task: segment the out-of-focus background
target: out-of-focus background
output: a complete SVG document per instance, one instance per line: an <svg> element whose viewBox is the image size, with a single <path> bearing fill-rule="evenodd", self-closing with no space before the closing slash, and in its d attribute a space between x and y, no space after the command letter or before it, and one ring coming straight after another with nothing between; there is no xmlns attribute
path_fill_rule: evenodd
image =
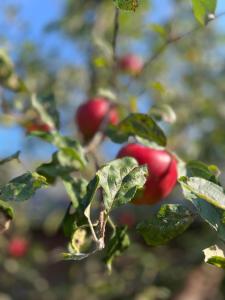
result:
<svg viewBox="0 0 225 300"><path fill-rule="evenodd" d="M155 248L146 246L134 230L135 223L150 214L154 207L135 207L130 205L123 209L115 212L115 221L119 224L128 224L133 243L123 256L117 259L114 265L112 274L109 276L99 253L81 262L60 262L55 259L57 248L66 248L66 239L58 233L58 228L68 205L68 199L62 186L59 181L53 188L39 191L30 202L15 205L16 217L9 231L0 237L0 300L21 299L74 299L78 300L115 299L155 300L160 299L224 299L225 290L224 272L211 266L202 265L203 255L199 249L203 249L213 244L216 239L215 233L199 221L195 222L186 233L176 239L168 245ZM2 0L0 4L0 48L6 49L15 64L17 71L31 89L38 93L50 90L54 92L61 119L61 133L73 136L78 136L74 121L74 113L81 102L98 93L98 89L111 89L110 72L106 57L111 48L112 33L115 7L112 0L31 0ZM208 163L217 164L224 173L225 164L225 16L213 21L207 26L166 47L165 51L154 61L141 78L131 78L127 75L118 74L118 98L125 103L136 103L140 112L148 112L153 105L164 104L171 105L178 119L174 124L161 124L168 136L170 150L174 150L184 159L199 159ZM134 53L146 60L164 44L169 33L177 37L197 26L191 10L191 0L178 0L150 1L141 1L139 9L135 13L121 11L117 51L119 56L129 53ZM0 184L29 169L33 169L42 162L48 161L55 149L48 144L34 137L27 137L24 127L14 121L19 116L24 104L18 95L0 87L0 159L20 149L22 165L14 161L0 167ZM22 257L14 257L9 250L9 243L17 237L27 239L27 250ZM113 159L116 155L120 146L106 140L101 147L101 155L102 161ZM180 201L183 195L177 188L167 201ZM225 4L223 0L218 0L217 14L225 11ZM7 118L7 111L16 118Z"/></svg>

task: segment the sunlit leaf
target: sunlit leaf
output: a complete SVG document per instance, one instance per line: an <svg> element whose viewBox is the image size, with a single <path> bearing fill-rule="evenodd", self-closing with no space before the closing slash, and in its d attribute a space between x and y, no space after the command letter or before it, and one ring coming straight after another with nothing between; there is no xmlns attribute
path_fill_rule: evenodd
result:
<svg viewBox="0 0 225 300"><path fill-rule="evenodd" d="M223 248L217 245L214 245L210 247L203 250L205 257L205 262L209 264L211 264L220 268L225 269L225 252Z"/></svg>
<svg viewBox="0 0 225 300"><path fill-rule="evenodd" d="M73 207L77 208L80 206L82 206L82 201L87 191L87 186L88 182L85 179L81 178L74 178L70 176L65 176L63 177L63 181L67 194L69 195L70 199L73 204Z"/></svg>
<svg viewBox="0 0 225 300"><path fill-rule="evenodd" d="M129 136L138 136L147 140L152 141L162 146L166 146L166 136L162 130L157 124L149 115L139 113L129 114L129 116L123 120L116 126L110 125L106 133L114 142L118 143L122 143L128 140Z"/></svg>
<svg viewBox="0 0 225 300"><path fill-rule="evenodd" d="M157 81L153 82L151 82L150 85L151 88L156 91L160 93L160 94L164 94L166 93L166 89L164 85L163 87L163 84Z"/></svg>
<svg viewBox="0 0 225 300"><path fill-rule="evenodd" d="M70 176L66 176L62 177L64 186L68 195L72 205L69 206L63 219L62 224L62 228L66 236L69 237L73 234L78 227L83 226L88 224L85 216L84 213L85 206L83 202L83 199L87 192L87 186L88 182L85 179L81 178L74 178Z"/></svg>
<svg viewBox="0 0 225 300"><path fill-rule="evenodd" d="M217 0L192 0L193 11L195 16L195 17L200 24L203 25L207 24L210 19L210 15L212 19L213 14L214 15L216 8L217 4Z"/></svg>
<svg viewBox="0 0 225 300"><path fill-rule="evenodd" d="M126 10L135 11L139 4L139 0L114 0L115 5L119 8L123 10Z"/></svg>
<svg viewBox="0 0 225 300"><path fill-rule="evenodd" d="M5 50L4 49L0 49L0 81L5 81L13 72L13 64L10 58L7 54Z"/></svg>
<svg viewBox="0 0 225 300"><path fill-rule="evenodd" d="M24 82L20 79L16 73L15 74L14 66L10 58L4 49L0 49L0 85L15 92L25 92L28 90L27 89Z"/></svg>
<svg viewBox="0 0 225 300"><path fill-rule="evenodd" d="M85 229L81 228L77 228L79 229L75 230L72 236L71 242L70 245L72 248L74 252L79 253L81 252L83 246L84 246L86 238L87 233Z"/></svg>
<svg viewBox="0 0 225 300"><path fill-rule="evenodd" d="M200 161L189 161L186 165L187 176L190 177L200 177L218 184L218 181L216 177L219 173L219 171L217 167L215 166L209 166L206 164Z"/></svg>
<svg viewBox="0 0 225 300"><path fill-rule="evenodd" d="M4 233L7 229L8 231L12 218L13 220L14 215L14 211L13 210L8 204L9 203L3 202L5 201L0 200L0 234Z"/></svg>
<svg viewBox="0 0 225 300"><path fill-rule="evenodd" d="M56 132L49 133L43 132L37 131L39 132L32 132L31 135L34 136L38 137L56 146L59 150L56 154L58 162L60 163L62 167L67 167L77 169L82 169L86 164L87 163L84 150L82 146L81 146L79 142L69 137L63 136Z"/></svg>
<svg viewBox="0 0 225 300"><path fill-rule="evenodd" d="M194 194L200 199L202 199L215 206L224 210L225 210L225 196L223 187L220 186L216 184L215 183L202 178L196 177L181 177L180 180L179 180L183 188L188 190Z"/></svg>
<svg viewBox="0 0 225 300"><path fill-rule="evenodd" d="M217 231L218 236L224 241L225 241L225 211L213 205L198 197L196 193L192 192L189 188L187 188L185 184L184 185L182 180L180 180L183 191L184 197L188 200L194 205L196 214L197 214L205 221L216 231Z"/></svg>
<svg viewBox="0 0 225 300"><path fill-rule="evenodd" d="M0 188L0 196L1 200L6 201L23 201L27 200L33 196L37 189L48 186L47 185L47 183L46 178L34 172L33 173L29 172L26 173L13 179L8 183Z"/></svg>
<svg viewBox="0 0 225 300"><path fill-rule="evenodd" d="M76 252L69 253L65 253L61 254L63 255L63 259L66 260L71 260L78 261L86 258L95 253L98 250L94 250L94 251L87 253L74 253Z"/></svg>
<svg viewBox="0 0 225 300"><path fill-rule="evenodd" d="M164 39L166 39L168 37L168 33L166 29L162 25L154 23L150 24L150 29L154 32L159 34L161 38L162 37Z"/></svg>
<svg viewBox="0 0 225 300"><path fill-rule="evenodd" d="M39 97L38 98L36 94L32 94L31 98L31 102L32 106L38 113L43 123L48 125L49 127L54 129L58 127L59 125L59 118L58 113L56 109L53 96Z"/></svg>
<svg viewBox="0 0 225 300"><path fill-rule="evenodd" d="M150 111L150 115L157 119L157 120L164 121L169 123L173 123L176 122L176 115L173 109L168 105L158 105L153 107L152 107Z"/></svg>
<svg viewBox="0 0 225 300"><path fill-rule="evenodd" d="M88 184L87 193L85 200L87 207L90 205L93 200L98 189L101 189L104 205L106 210L109 211L113 208L115 208L125 204L132 200L139 189L143 188L146 180L147 172L147 166L139 166L137 162L134 158L125 157L125 158L115 160L104 165L96 174L93 180Z"/></svg>

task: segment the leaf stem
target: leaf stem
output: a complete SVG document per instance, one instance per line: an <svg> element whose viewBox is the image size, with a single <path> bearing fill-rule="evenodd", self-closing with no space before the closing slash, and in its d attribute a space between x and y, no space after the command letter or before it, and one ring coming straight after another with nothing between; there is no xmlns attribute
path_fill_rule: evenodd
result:
<svg viewBox="0 0 225 300"><path fill-rule="evenodd" d="M108 222L111 227L115 233L116 227L116 226L110 216L108 216Z"/></svg>

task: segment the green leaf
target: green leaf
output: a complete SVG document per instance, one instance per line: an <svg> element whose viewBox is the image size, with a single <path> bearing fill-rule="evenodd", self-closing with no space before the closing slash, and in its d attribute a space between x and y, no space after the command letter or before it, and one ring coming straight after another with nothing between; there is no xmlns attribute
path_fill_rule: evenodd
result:
<svg viewBox="0 0 225 300"><path fill-rule="evenodd" d="M14 216L14 212L12 208L8 205L9 204L1 200L0 201L0 234L4 232L9 229L10 223Z"/></svg>
<svg viewBox="0 0 225 300"><path fill-rule="evenodd" d="M103 88L99 88L97 92L97 96L98 95L101 97L108 99L112 102L117 102L117 96L112 90Z"/></svg>
<svg viewBox="0 0 225 300"><path fill-rule="evenodd" d="M52 156L52 160L49 162L41 164L36 170L37 172L38 173L43 176L47 179L48 183L53 184L55 181L57 177L61 177L64 176L73 171L73 168L71 167L67 167L61 166L58 160L57 156L57 152L54 152Z"/></svg>
<svg viewBox="0 0 225 300"><path fill-rule="evenodd" d="M76 253L81 253L82 249L83 251L84 246L86 243L87 231L83 228L77 228L74 232L72 236L71 241L69 247L71 247L71 250Z"/></svg>
<svg viewBox="0 0 225 300"><path fill-rule="evenodd" d="M219 174L219 171L217 167L215 166L209 166L204 163L200 161L189 161L186 165L186 172L188 177L200 177L218 184L218 181L215 175L215 174Z"/></svg>
<svg viewBox="0 0 225 300"><path fill-rule="evenodd" d="M93 245L86 229L84 228L76 228L74 232L72 233L71 240L68 246L68 248L69 252L65 253L63 253L63 256L64 260L81 260L93 254L99 250L95 246L93 249ZM87 252L86 253L82 252L86 250Z"/></svg>
<svg viewBox="0 0 225 300"><path fill-rule="evenodd" d="M104 204L104 211L102 207L99 217L99 221L100 219L101 213L103 213L103 217L106 221L110 210L125 204L131 201L134 197L139 189L141 189L145 183L147 174L147 166L138 166L137 162L134 158L128 157L124 158L115 160L105 165L97 172L95 176L89 183L87 187L87 192L85 196L82 201L82 205L84 208L84 214L87 219L90 228L94 239L97 245L97 249L100 250L104 248L104 234L98 238L95 233L93 224L91 218L91 207L94 200L98 190L100 193L100 195ZM100 232L104 232L104 228L99 227ZM99 222L99 226L106 224L103 220L103 223Z"/></svg>
<svg viewBox="0 0 225 300"><path fill-rule="evenodd" d="M223 187L220 186L212 182L202 178L196 177L181 177L179 180L183 188L187 189L197 196L197 197L206 201L214 206L215 206L224 210L225 210L225 196Z"/></svg>
<svg viewBox="0 0 225 300"><path fill-rule="evenodd" d="M6 214L9 219L13 219L14 215L14 212L11 206L7 205L9 204L1 200L0 201L0 210L4 212Z"/></svg>
<svg viewBox="0 0 225 300"><path fill-rule="evenodd" d="M138 136L140 137L156 143L162 146L166 146L166 136L162 130L157 124L149 115L139 113L129 114L129 116L123 120L116 126L110 125L107 130L106 133L114 142L118 143L122 143L127 141L130 136Z"/></svg>
<svg viewBox="0 0 225 300"><path fill-rule="evenodd" d="M93 180L88 184L87 193L85 197L85 201L87 208L93 200L98 189L101 189L102 193L103 200L106 211L108 212L112 209L120 206L126 204L132 200L139 189L143 188L146 178L148 172L146 166L139 166L137 162L134 158L127 157L115 160L104 165L96 174Z"/></svg>
<svg viewBox="0 0 225 300"><path fill-rule="evenodd" d="M74 178L70 176L64 176L63 178L63 182L67 193L69 196L74 208L78 208L78 207L82 206L82 202L85 195L86 195L87 190L87 186L88 182L85 179L81 178Z"/></svg>
<svg viewBox="0 0 225 300"><path fill-rule="evenodd" d="M139 4L139 1L137 0L114 0L114 2L116 6L117 7L123 10L134 11L135 11Z"/></svg>
<svg viewBox="0 0 225 300"><path fill-rule="evenodd" d="M6 201L24 201L29 199L35 193L37 189L44 187L47 185L46 178L34 172L33 173L29 172L26 173L13 179L8 183L0 188L0 196L1 200Z"/></svg>
<svg viewBox="0 0 225 300"><path fill-rule="evenodd" d="M127 227L116 227L114 234L113 234L108 243L106 250L106 254L104 258L104 262L106 263L109 270L111 270L112 263L115 258L119 256L128 248L130 244L130 240L128 235L127 232Z"/></svg>
<svg viewBox="0 0 225 300"><path fill-rule="evenodd" d="M196 210L196 213L204 220L216 231L217 231L218 236L224 241L225 241L225 214L224 210L221 209L216 207L211 204L200 198L194 193L189 189L186 186L183 182L183 181L179 179L180 182L183 190L184 197L191 202L194 206Z"/></svg>
<svg viewBox="0 0 225 300"><path fill-rule="evenodd" d="M28 90L23 80L17 76L17 75L13 73L13 74L6 79L7 80L0 81L0 84L4 87L16 93L28 92Z"/></svg>
<svg viewBox="0 0 225 300"><path fill-rule="evenodd" d="M66 260L71 260L78 261L86 258L95 253L97 251L96 249L91 252L87 253L74 253L76 252L68 253L63 253L63 259Z"/></svg>
<svg viewBox="0 0 225 300"><path fill-rule="evenodd" d="M8 87L13 91L19 93L29 93L29 90L26 84L23 79L22 79L18 77L17 78L16 83L14 83L14 79L12 77L11 79L8 83ZM10 85L11 82L11 87Z"/></svg>
<svg viewBox="0 0 225 300"><path fill-rule="evenodd" d="M83 149L78 142L74 141L69 142L69 139L68 141L68 146L63 147L57 152L57 156L58 160L62 167L68 168L72 168L75 170L81 169L85 166L86 162L85 154L84 153Z"/></svg>
<svg viewBox="0 0 225 300"><path fill-rule="evenodd" d="M50 116L54 123L56 128L59 128L60 124L59 115L59 113L57 109L55 97L54 93L48 91L46 94L39 96L38 100L40 104L44 110L47 115ZM45 121L43 118L47 116L46 115L42 115L42 120ZM39 112L43 111L42 110L41 111L39 106Z"/></svg>
<svg viewBox="0 0 225 300"><path fill-rule="evenodd" d="M55 155L53 163L54 165L54 162L58 161L62 167L69 168L73 168L74 170L78 170L84 168L87 162L86 160L85 153L83 148L78 141L74 140L70 137L62 136L57 132L48 133L44 132L36 132L38 131L30 133L33 136L38 137L56 146L59 150Z"/></svg>
<svg viewBox="0 0 225 300"><path fill-rule="evenodd" d="M138 136L135 136L135 140L139 143L145 146L153 148L157 150L165 150L165 147L161 146L160 146L154 142L149 142L151 141L142 138Z"/></svg>
<svg viewBox="0 0 225 300"><path fill-rule="evenodd" d="M13 72L13 68L14 70L13 64L10 58L7 54L5 50L4 49L0 49L0 82L7 80L7 79Z"/></svg>
<svg viewBox="0 0 225 300"><path fill-rule="evenodd" d="M181 205L175 204L165 204L167 205L162 205L158 212L153 216L137 225L137 229L144 239L147 244L154 246L165 244L185 231L193 221L193 217L189 210Z"/></svg>
<svg viewBox="0 0 225 300"><path fill-rule="evenodd" d="M87 225L87 220L85 216L84 215L83 211L79 210L79 209L72 213L71 214L70 208L66 213L63 219L62 223L60 227L62 227L64 234L66 237L71 238L71 237L75 231L75 230L81 226Z"/></svg>
<svg viewBox="0 0 225 300"><path fill-rule="evenodd" d="M71 236L78 227L82 226L87 225L87 220L84 214L84 208L83 199L87 192L87 186L88 182L85 179L81 178L74 178L70 176L64 176L63 178L63 182L67 193L71 201L72 205L73 206L70 205L64 217L61 225L63 229L64 233L67 237L71 237ZM74 213L74 209L75 207L75 211Z"/></svg>
<svg viewBox="0 0 225 300"><path fill-rule="evenodd" d="M161 104L163 105L158 105L151 108L150 112L151 116L155 118L160 121L162 121L161 120L171 124L176 122L176 115L173 109L168 105L164 104L165 105Z"/></svg>
<svg viewBox="0 0 225 300"><path fill-rule="evenodd" d="M11 90L15 92L25 92L28 90L27 89L24 83L16 74L14 68L14 66L10 58L4 49L0 49L0 85Z"/></svg>
<svg viewBox="0 0 225 300"><path fill-rule="evenodd" d="M166 87L161 83L157 81L158 82L150 82L150 87L154 90L158 92L162 95L166 93Z"/></svg>
<svg viewBox="0 0 225 300"><path fill-rule="evenodd" d="M149 25L150 29L150 30L160 35L161 38L166 39L168 37L168 33L166 29L166 28L161 25L156 23L153 23Z"/></svg>
<svg viewBox="0 0 225 300"><path fill-rule="evenodd" d="M216 8L217 4L217 0L192 0L193 12L196 19L201 25L205 25L211 20L210 15L214 15Z"/></svg>
<svg viewBox="0 0 225 300"><path fill-rule="evenodd" d="M57 128L59 125L59 115L56 109L55 100L54 102L54 97L51 93L51 95L47 95L44 97L37 97L37 95L36 94L32 94L31 99L31 103L33 107L39 114L43 123L47 124L51 128Z"/></svg>
<svg viewBox="0 0 225 300"><path fill-rule="evenodd" d="M210 247L203 250L205 257L205 262L209 264L211 264L220 268L225 269L225 251L221 247L217 245L214 245Z"/></svg>
<svg viewBox="0 0 225 300"><path fill-rule="evenodd" d="M0 161L0 165L4 164L5 163L10 162L10 161L15 159L18 160L19 160L20 151L18 151L13 154L1 160Z"/></svg>

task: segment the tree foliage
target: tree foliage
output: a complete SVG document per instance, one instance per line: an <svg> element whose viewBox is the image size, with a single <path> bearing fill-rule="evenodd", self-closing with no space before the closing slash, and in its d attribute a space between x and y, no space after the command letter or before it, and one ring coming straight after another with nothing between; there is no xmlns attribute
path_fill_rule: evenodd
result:
<svg viewBox="0 0 225 300"><path fill-rule="evenodd" d="M214 165L206 164L199 160L201 153L204 160L219 162L224 153L225 145L224 135L221 129L224 125L224 86L224 67L212 68L212 63L203 58L210 54L210 45L217 41L218 33L214 33L210 23L215 17L216 1L192 1L193 14L200 25L193 24L188 31L182 31L186 26L181 14L175 22L180 22L179 30L169 21L159 24L142 24L142 14L149 10L150 4L132 0L115 0L113 1L68 1L62 20L55 21L45 29L49 32L59 29L67 36L76 37L81 48L83 36L89 41L83 47L88 54L87 65L80 73L67 67L59 72L58 78L51 69L44 64L39 67L39 57L34 49L30 62L26 60L26 48L21 58L22 68L27 69L26 75L18 71L5 49L0 50L0 83L7 96L15 101L5 101L7 105L3 107L3 118L12 114L12 122L16 122L25 129L28 123L37 121L49 125L49 131L34 130L28 136L51 144L55 150L49 162L42 162L33 171L29 171L12 179L0 187L0 210L9 220L13 218L13 211L8 202L28 201L40 188L48 188L59 180L63 183L70 202L62 224L66 236L70 238L68 242L68 251L62 256L66 259L79 260L106 248L104 262L111 268L112 260L128 248L130 241L127 227L119 227L112 222L112 211L132 202L136 194L144 188L148 172L146 166L139 166L136 160L131 158L116 159L103 164L96 161L99 144L93 150L90 146L100 134L102 139L107 138L118 144L130 141L136 141L164 149L169 148L175 150L184 175L179 178L179 185L185 197L177 204L166 204L161 206L156 214L140 222L136 228L137 234L141 234L148 245L155 246L167 243L185 231L198 216L215 230L221 240L225 241L224 227L225 194L220 182L220 170ZM65 104L61 99L69 97L67 90L71 85L71 76L75 91L83 90L86 96L102 94L117 107L120 112L121 122L117 125L106 126L104 133L98 131L88 145L77 135L65 136L61 130L60 114ZM138 39L146 41L147 52L142 73L136 76L122 73L117 63L125 43L123 38L126 34L131 36L132 40ZM210 249L207 253L206 261L220 267L224 267L224 258ZM139 108L142 97L147 97L151 106L148 112L140 113ZM19 151L0 161L0 166L19 158ZM179 70L178 74L170 67L181 61L186 70L184 74ZM94 16L88 22L82 23L88 6ZM93 173L89 169L92 160L96 166ZM163 81L163 74L170 74L170 78ZM39 82L36 73L43 71ZM115 15L115 19L108 19L109 13ZM185 199L190 202L191 207L187 207ZM213 97L216 90L217 100ZM182 91L177 86L182 84ZM102 18L98 18L98 14L102 14ZM54 87L54 91L46 86ZM170 60L166 61L169 54Z"/></svg>

